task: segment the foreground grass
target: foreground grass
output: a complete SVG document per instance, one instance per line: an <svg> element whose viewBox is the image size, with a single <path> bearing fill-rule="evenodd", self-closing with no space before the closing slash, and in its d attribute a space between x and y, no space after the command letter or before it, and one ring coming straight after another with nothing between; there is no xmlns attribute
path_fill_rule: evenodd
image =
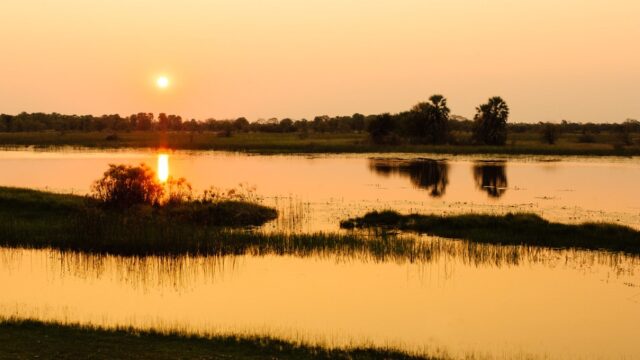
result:
<svg viewBox="0 0 640 360"><path fill-rule="evenodd" d="M211 132L194 133L184 132L123 132L114 137L110 133L100 132L76 132L62 133L50 131L48 132L0 133L0 146L34 146L47 147L68 146L106 148L161 148L203 150L220 150L265 153L366 153L373 152L380 153L387 152L461 154L550 155L627 156L640 155L640 145L622 146L614 146L615 140L614 134L600 134L596 143L580 143L576 140L577 134L563 134L555 145L540 144L539 133L514 133L509 135L509 144L505 146L441 145L377 145L370 142L366 133L338 133L324 134L312 133L304 137L296 133L239 133L229 137L220 137L217 133Z"/></svg>
<svg viewBox="0 0 640 360"><path fill-rule="evenodd" d="M386 230L404 230L450 238L469 240L473 242L503 245L526 245L556 248L573 248L595 250L619 251L631 254L640 254L640 232L628 227L614 224L598 223L569 224L553 223L546 220L535 214L523 213L500 215L466 214L445 216L437 215L423 215L417 214L403 215L393 211L371 212L361 217L341 221L341 227L350 229L357 228L376 228Z"/></svg>
<svg viewBox="0 0 640 360"><path fill-rule="evenodd" d="M110 330L74 325L64 325L28 320L0 320L0 359L11 359L41 358L48 359L163 359L220 359L224 358L235 359L427 359L423 357L410 355L396 350L376 348L330 349L316 346L302 345L266 337L217 336L209 338L191 336L175 333L168 334L150 331L136 331L129 329Z"/></svg>

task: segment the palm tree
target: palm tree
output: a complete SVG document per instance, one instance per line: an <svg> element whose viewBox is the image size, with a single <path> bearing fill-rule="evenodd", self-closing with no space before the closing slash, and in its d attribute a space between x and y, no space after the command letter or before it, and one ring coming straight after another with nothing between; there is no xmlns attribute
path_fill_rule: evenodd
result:
<svg viewBox="0 0 640 360"><path fill-rule="evenodd" d="M448 125L450 109L447 106L447 99L442 95L437 94L431 96L429 99L430 102L422 102L415 105L412 109L414 116L413 136L422 137L425 142L430 143L444 143L448 140L449 130Z"/></svg>
<svg viewBox="0 0 640 360"><path fill-rule="evenodd" d="M487 103L483 104L476 108L477 112L474 118L473 138L478 143L492 145L503 145L506 143L507 129L506 125L509 113L509 109L505 101L500 96L496 96L489 99Z"/></svg>

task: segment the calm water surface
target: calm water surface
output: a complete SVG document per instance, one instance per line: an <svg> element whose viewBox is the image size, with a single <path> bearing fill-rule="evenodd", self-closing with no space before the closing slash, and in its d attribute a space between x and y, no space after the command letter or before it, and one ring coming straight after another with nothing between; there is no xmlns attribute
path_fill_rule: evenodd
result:
<svg viewBox="0 0 640 360"><path fill-rule="evenodd" d="M333 345L362 344L392 345L419 351L445 349L453 355L490 354L497 358L509 358L522 354L545 358L638 358L640 354L637 329L640 318L640 280L635 271L640 260L597 253L544 251L533 254L524 251L518 262L498 261L494 258L476 258L465 250L462 242L445 241L457 245L428 262L416 263L375 262L329 256L305 258L286 256L203 258L144 258L101 257L45 251L0 249L1 315L27 317L112 326L122 325L144 328L176 329L198 333L233 332L268 335Z"/></svg>
<svg viewBox="0 0 640 360"><path fill-rule="evenodd" d="M417 351L444 349L454 355L476 354L499 358L530 355L542 358L640 358L638 331L640 320L640 258L600 252L559 251L522 247L505 247L423 237L436 245L433 257L420 262L380 261L354 256L315 255L310 257L272 256L137 258L86 255L42 250L0 249L0 316L15 316L104 325L185 330L198 333L241 332L340 345L355 343L389 344ZM169 175L187 178L198 191L213 186L228 188L244 183L254 186L266 203L278 206L284 217L268 226L267 230L307 231L336 230L338 220L374 209L447 213L533 211L548 219L565 222L608 221L640 228L639 159L541 159L465 157L424 159L406 155L302 156L257 156L207 152L169 152ZM146 163L156 168L158 153L137 151L70 151L58 152L0 151L0 184L85 194L109 163Z"/></svg>
<svg viewBox="0 0 640 360"><path fill-rule="evenodd" d="M385 158L369 155L299 156L264 156L215 152L174 152L169 154L170 176L185 177L198 192L210 187L233 188L243 184L254 187L267 204L277 206L283 214L283 218L269 226L281 230L285 227L298 231L336 230L340 220L346 217L361 215L370 210L391 209L406 211L446 213L477 212L502 213L512 211L535 212L550 220L565 222L604 221L624 224L640 229L640 158L621 159L609 158L554 160L546 158L503 158L469 157L429 160L410 155L384 155ZM157 169L158 153L134 151L62 151L56 152L0 151L0 185L28 187L64 192L87 193L93 181L99 178L110 163L137 164L143 162Z"/></svg>

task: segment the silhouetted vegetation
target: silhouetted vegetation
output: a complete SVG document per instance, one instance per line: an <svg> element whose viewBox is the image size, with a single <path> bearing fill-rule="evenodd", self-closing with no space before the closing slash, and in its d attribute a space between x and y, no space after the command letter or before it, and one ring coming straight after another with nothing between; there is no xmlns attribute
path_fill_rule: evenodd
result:
<svg viewBox="0 0 640 360"><path fill-rule="evenodd" d="M448 177L448 165L445 161L429 159L413 159L409 160L397 159L369 159L369 168L376 173L381 175L388 176L392 174L396 174L409 177L412 184L416 187L430 191L430 196L435 197L439 197L443 195L449 182Z"/></svg>
<svg viewBox="0 0 640 360"><path fill-rule="evenodd" d="M164 189L162 185L156 181L155 174L147 165L143 164L137 167L125 165L109 165L109 169L105 172L102 178L94 183L93 188L93 194L96 199L106 205L120 207L129 207L142 204L153 205L159 205L164 193Z"/></svg>
<svg viewBox="0 0 640 360"><path fill-rule="evenodd" d="M553 145L556 143L558 136L558 127L556 124L550 123L545 123L541 126L543 126L542 131L542 140L543 142L548 144Z"/></svg>
<svg viewBox="0 0 640 360"><path fill-rule="evenodd" d="M341 227L349 229L358 228L374 228L384 230L403 230L429 234L448 238L469 240L473 242L503 245L528 245L555 248L577 248L581 249L618 251L633 254L640 254L640 232L628 227L614 224L598 223L568 224L552 223L535 214L523 213L500 215L466 214L460 215L422 215L418 214L402 215L394 211L385 211L381 212L371 212L361 217L341 221Z"/></svg>
<svg viewBox="0 0 640 360"><path fill-rule="evenodd" d="M619 124L585 124L563 121L559 124L541 123L504 123L498 118L506 115L506 104L499 98L491 98L487 104L479 105L474 121L450 113L446 99L440 95L433 95L429 101L419 103L410 110L395 114L336 116L317 116L313 119L261 119L251 122L243 117L231 120L208 119L183 121L179 115L140 113L125 117L118 115L84 116L39 113L11 115L0 115L0 145L10 145L114 147L168 147L176 149L207 149L279 153L284 152L426 152L460 154L472 154L479 153L579 155L640 155L640 122L631 118ZM541 135L545 145L554 140L554 147L539 144Z"/></svg>
<svg viewBox="0 0 640 360"><path fill-rule="evenodd" d="M76 325L67 325L30 320L5 319L0 321L0 357L16 359L50 358L61 359L224 359L355 359L434 359L429 357L414 355L390 348L362 347L334 348L303 344L273 338L247 335L218 335L210 337L191 335L186 333L145 330L135 330L131 328L103 329L96 327Z"/></svg>
<svg viewBox="0 0 640 360"><path fill-rule="evenodd" d="M502 161L477 161L473 167L473 175L477 188L486 192L491 197L497 198L503 195L506 190L508 185L506 173L506 162Z"/></svg>
<svg viewBox="0 0 640 360"><path fill-rule="evenodd" d="M505 145L507 137L507 122L509 113L509 109L505 101L499 97L492 97L485 103L476 108L477 113L474 117L473 136L474 141L479 144L494 145Z"/></svg>

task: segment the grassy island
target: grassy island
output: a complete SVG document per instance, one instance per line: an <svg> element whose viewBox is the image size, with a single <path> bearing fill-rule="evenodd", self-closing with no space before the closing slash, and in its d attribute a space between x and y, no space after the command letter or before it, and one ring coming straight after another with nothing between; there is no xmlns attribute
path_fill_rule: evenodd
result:
<svg viewBox="0 0 640 360"><path fill-rule="evenodd" d="M577 248L582 249L619 251L631 254L640 254L640 231L621 225L604 223L562 224L550 222L535 214L523 213L500 215L473 214L451 215L427 215L415 214L403 215L393 211L384 211L380 212L370 212L363 216L342 221L340 226L347 229L364 228L387 230L404 230L456 239L462 239L474 242L502 245L526 245L556 248Z"/></svg>

